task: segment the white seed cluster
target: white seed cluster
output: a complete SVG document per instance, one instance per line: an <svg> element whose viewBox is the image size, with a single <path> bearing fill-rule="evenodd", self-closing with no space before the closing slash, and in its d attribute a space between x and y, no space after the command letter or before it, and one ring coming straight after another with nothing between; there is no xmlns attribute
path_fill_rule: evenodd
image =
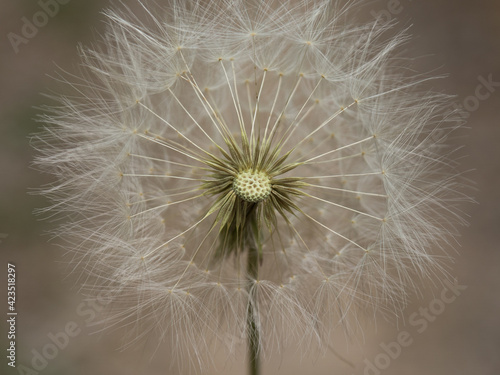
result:
<svg viewBox="0 0 500 375"><path fill-rule="evenodd" d="M233 182L233 190L240 198L248 202L256 203L264 200L271 194L271 181L268 175L262 171L257 171L247 170L238 173Z"/></svg>
<svg viewBox="0 0 500 375"><path fill-rule="evenodd" d="M466 198L452 145L441 144L464 121L447 96L431 89L425 74L409 70L400 45L408 46L408 36L395 24L374 19L364 26L357 21L364 1L302 0L136 0L137 15L124 4L105 13L107 28L101 43L80 50L82 65L74 74L59 72L65 91L41 117L48 129L34 140L37 167L53 174L53 184L40 189L52 203L41 212L59 217L57 234L71 267L82 271L83 289L95 296L107 292L114 300L102 317L105 327L131 325L125 344L148 340L177 341L163 355L175 374L188 367L194 373L210 370L216 349L228 359L240 352L240 335L247 325L259 329L254 345L265 359L277 356L287 343L299 343L300 354L325 352L332 333L356 331L358 324L382 311L387 318L401 316L401 309L429 277L435 281L448 277L441 252L453 243ZM256 247L258 267L247 264Z"/></svg>

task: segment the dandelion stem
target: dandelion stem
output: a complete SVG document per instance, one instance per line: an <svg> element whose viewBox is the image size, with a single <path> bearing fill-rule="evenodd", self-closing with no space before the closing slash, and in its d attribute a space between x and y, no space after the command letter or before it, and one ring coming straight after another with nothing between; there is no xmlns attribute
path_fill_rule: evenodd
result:
<svg viewBox="0 0 500 375"><path fill-rule="evenodd" d="M248 284L248 288L250 299L248 304L247 319L248 356L249 370L249 375L260 375L260 366L259 349L260 333L258 324L256 320L257 313L256 308L255 290L252 286L258 279L260 240L260 235L255 212L251 213L250 225L252 229L249 233L250 237L247 261Z"/></svg>

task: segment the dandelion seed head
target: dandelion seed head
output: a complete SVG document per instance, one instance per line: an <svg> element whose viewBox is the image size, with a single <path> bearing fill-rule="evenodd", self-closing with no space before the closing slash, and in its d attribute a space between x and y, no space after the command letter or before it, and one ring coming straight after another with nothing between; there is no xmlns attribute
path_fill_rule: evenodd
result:
<svg viewBox="0 0 500 375"><path fill-rule="evenodd" d="M163 5L143 4L144 18L137 17L130 9L106 12L109 26L100 47L81 50L82 74L65 80L74 94L54 98L61 104L46 111L47 131L38 137L39 165L54 175L57 182L43 191L55 203L47 211L65 219L57 232L65 241L75 267L83 266L88 293L108 292L112 299L105 324L139 326L129 338L132 343L154 333L172 345L174 357L187 351L189 364L198 367L212 350L208 336L234 350L245 333L250 305L261 333L258 344L262 353L270 354L292 344L328 343L331 331L358 322L358 311L389 311L397 315L410 292L418 290L419 280L446 273L434 249L444 250L454 237L456 224L463 223L458 204L464 200L451 156L444 146L447 134L460 126L460 116L448 110L449 97L421 88L429 78L407 75L409 70L397 56L398 47L408 40L405 35L387 35L391 26L374 22L363 26L348 21L357 5L325 0L305 1L170 1ZM248 260L255 255L257 267L247 267Z"/></svg>

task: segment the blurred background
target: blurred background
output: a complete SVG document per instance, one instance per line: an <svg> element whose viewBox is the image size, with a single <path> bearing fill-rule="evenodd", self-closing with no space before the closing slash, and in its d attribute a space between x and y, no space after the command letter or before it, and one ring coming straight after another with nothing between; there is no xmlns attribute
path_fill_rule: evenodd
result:
<svg viewBox="0 0 500 375"><path fill-rule="evenodd" d="M335 350L355 365L353 369L332 353L325 357L300 359L301 355L291 349L265 362L263 374L385 374L389 375L438 374L500 374L500 75L500 2L494 0L457 2L453 0L386 0L367 2L363 12L367 19L378 16L398 21L397 29L409 27L413 38L407 46L409 57L426 56L417 63L421 70L448 74L447 78L434 82L434 89L456 96L456 104L464 106L468 114L467 126L451 141L464 146L462 168L478 187L475 196L478 204L464 206L471 225L463 229L456 261L450 271L466 289L455 288L458 295L452 303L440 304L440 288L429 288L429 294L413 298L403 315L406 324L395 325L381 320L363 322L364 332L348 340L342 335L336 339ZM35 154L29 144L29 136L40 129L34 119L39 110L35 109L49 101L40 94L59 90L52 77L59 68L72 72L78 62L77 43L90 44L104 28L102 10L111 5L113 1L95 0L60 0L60 6L48 10L49 16L39 18L38 30L25 30L31 38L22 37L23 17L31 21L45 2L22 0L0 0L0 305L3 316L0 320L0 373L27 374L189 374L190 370L170 370L162 351L168 351L168 347L159 347L153 357L154 344L120 351L122 332L99 332L89 325L102 306L85 300L61 262L63 251L43 233L51 227L51 221L39 221L33 214L33 210L47 205L47 201L29 192L50 180L50 176L42 175L30 166ZM7 264L10 260L17 266L17 365L24 365L13 372L6 364L7 332ZM214 359L213 374L245 374L244 347L236 356L227 359L223 353ZM46 348L53 338L66 330L74 335L56 351ZM411 342L399 352L391 344L400 338L403 331L407 332ZM489 80L499 83L486 89L475 89ZM411 325L412 317L427 321ZM48 360L40 359L45 347ZM135 0L123 0L127 4L133 4ZM393 347L392 359L387 353Z"/></svg>

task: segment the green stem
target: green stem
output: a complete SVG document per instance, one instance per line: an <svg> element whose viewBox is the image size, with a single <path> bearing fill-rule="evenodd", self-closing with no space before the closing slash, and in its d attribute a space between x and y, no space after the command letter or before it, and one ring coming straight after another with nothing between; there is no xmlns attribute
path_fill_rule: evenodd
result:
<svg viewBox="0 0 500 375"><path fill-rule="evenodd" d="M250 245L248 250L247 267L247 271L249 276L248 285L248 289L250 301L248 304L247 319L248 356L249 366L249 375L260 375L260 368L259 347L260 335L259 328L255 319L256 313L255 299L253 295L252 289L253 280L258 280L259 256L259 245L260 241L258 229L255 221L253 217L250 221L253 228L252 233L253 235L250 241Z"/></svg>

